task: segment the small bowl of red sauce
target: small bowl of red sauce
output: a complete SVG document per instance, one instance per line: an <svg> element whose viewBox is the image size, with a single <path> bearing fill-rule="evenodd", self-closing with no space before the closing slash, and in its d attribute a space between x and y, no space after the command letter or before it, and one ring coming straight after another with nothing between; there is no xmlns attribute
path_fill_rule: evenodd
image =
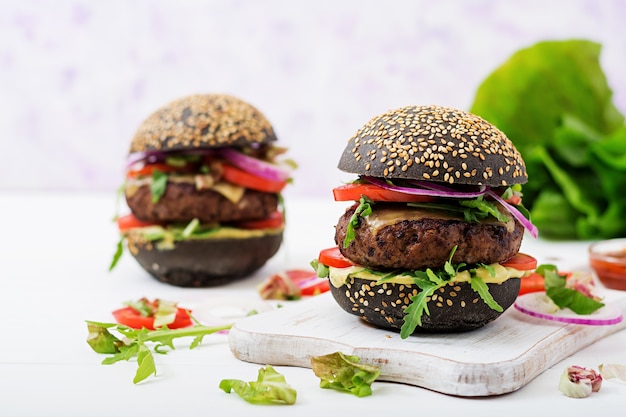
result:
<svg viewBox="0 0 626 417"><path fill-rule="evenodd" d="M620 290L626 290L626 238L621 239L612 239L596 242L590 245L589 249L590 265L595 272L598 278L606 288Z"/></svg>

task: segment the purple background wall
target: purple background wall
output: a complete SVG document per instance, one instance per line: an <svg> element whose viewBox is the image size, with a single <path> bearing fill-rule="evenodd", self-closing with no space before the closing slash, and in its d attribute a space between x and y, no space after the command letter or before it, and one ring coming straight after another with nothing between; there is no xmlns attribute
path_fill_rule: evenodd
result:
<svg viewBox="0 0 626 417"><path fill-rule="evenodd" d="M614 92L615 104L626 113L626 0L489 0L323 1L246 1L190 0L172 1L0 0L0 190L114 191L121 183L128 142L141 121L156 108L173 99L193 93L216 92L231 93L257 106L272 122L281 142L300 165L288 195L330 197L330 189L346 177L335 166L347 138L371 117L386 110L408 104L442 104L468 109L479 82L516 50L544 39L586 38L603 43L602 62Z"/></svg>

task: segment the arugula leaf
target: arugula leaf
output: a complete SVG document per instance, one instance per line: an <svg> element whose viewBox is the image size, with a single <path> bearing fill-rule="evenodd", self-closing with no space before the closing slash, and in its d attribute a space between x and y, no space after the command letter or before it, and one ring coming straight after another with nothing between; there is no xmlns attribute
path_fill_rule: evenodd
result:
<svg viewBox="0 0 626 417"><path fill-rule="evenodd" d="M108 331L108 326L98 323L94 323L88 322L88 332L87 342L95 352L105 354L111 354L119 352L119 347L123 346L123 342Z"/></svg>
<svg viewBox="0 0 626 417"><path fill-rule="evenodd" d="M626 210L626 199L623 192L626 186L626 120L612 102L612 93L600 63L601 44L586 40L541 41L518 51L486 78L478 88L470 111L481 116L495 125L506 134L523 156L529 180L524 186L524 202L543 237L550 239L574 239L583 240L616 237L626 235ZM508 97L505 103L500 97Z"/></svg>
<svg viewBox="0 0 626 417"><path fill-rule="evenodd" d="M404 322L401 328L401 338L405 339L413 333L417 327L422 325L421 317L425 314L429 315L429 312L427 304L429 299L436 290L446 284L446 280L438 284L426 279L415 278L414 283L420 287L421 291L414 296L410 298L411 302L404 310Z"/></svg>
<svg viewBox="0 0 626 417"><path fill-rule="evenodd" d="M574 289L562 287L560 288L547 288L546 293L559 308L568 308L577 314L584 315L590 314L604 306L604 304L586 296Z"/></svg>
<svg viewBox="0 0 626 417"><path fill-rule="evenodd" d="M119 261L119 260L123 254L124 250L124 242L125 238L121 237L119 241L117 242L116 247L112 260L108 269L110 271L112 271L115 267Z"/></svg>
<svg viewBox="0 0 626 417"><path fill-rule="evenodd" d="M451 199L447 201L442 200L435 203L425 202L427 203L407 203L407 206L437 211L442 211L458 215L463 215L465 222L478 222L491 216L499 221L506 222L512 220L501 212L493 202L485 200L482 196L474 199Z"/></svg>
<svg viewBox="0 0 626 417"><path fill-rule="evenodd" d="M242 380L230 379L223 379L220 383L218 387L228 394L233 391L246 401L255 404L279 404L290 405L295 404L297 394L295 390L287 384L284 376L279 373L270 365L266 365L266 368L259 368L257 381L246 382Z"/></svg>
<svg viewBox="0 0 626 417"><path fill-rule="evenodd" d="M372 205L374 204L370 199L363 195L362 195L360 199L359 204L355 210L348 223L346 231L346 235L343 244L346 249L355 237L355 229L358 228L359 222L359 216L364 217L369 216L372 212Z"/></svg>
<svg viewBox="0 0 626 417"><path fill-rule="evenodd" d="M507 222L511 220L510 218L501 212L493 202L485 200L481 197L469 200L462 200L458 203L463 206L477 209L479 213L488 214L494 217L499 221L503 222Z"/></svg>
<svg viewBox="0 0 626 417"><path fill-rule="evenodd" d="M152 197L152 203L157 203L160 199L165 193L167 184L168 175L161 171L154 169L152 176L152 182L150 186Z"/></svg>
<svg viewBox="0 0 626 417"><path fill-rule="evenodd" d="M232 328L232 324L220 326L205 326L198 323L190 327L169 330L166 326L157 330L135 329L115 323L106 323L91 321L86 321L89 332L86 343L97 353L113 355L104 359L101 363L107 365L122 361L129 361L136 357L138 366L133 382L136 384L157 373L153 355L149 348L148 343L154 343L153 352L164 354L168 352L163 347L175 349L174 340L183 337L194 337L189 349L197 347L205 335L211 334ZM114 330L124 337L123 341L112 334L110 330Z"/></svg>
<svg viewBox="0 0 626 417"><path fill-rule="evenodd" d="M346 355L340 352L333 353L321 356L315 356L311 358L311 367L316 376L320 378L320 387L350 393L359 397L368 396L372 394L371 385L380 374L380 367L361 363L359 357L355 355Z"/></svg>
<svg viewBox="0 0 626 417"><path fill-rule="evenodd" d="M498 312L502 312L503 308L495 301L493 297L489 292L488 286L484 282L482 279L476 276L472 276L470 281L470 285L473 290L477 293L490 308Z"/></svg>
<svg viewBox="0 0 626 417"><path fill-rule="evenodd" d="M154 358L151 352L144 344L138 346L137 356L137 360L138 366L136 374L132 382L136 384L146 379L152 375L156 375L156 367L155 363Z"/></svg>
<svg viewBox="0 0 626 417"><path fill-rule="evenodd" d="M316 271L317 276L320 278L325 278L329 277L330 270L329 267L318 261L318 259L315 259L310 262L311 267Z"/></svg>
<svg viewBox="0 0 626 417"><path fill-rule="evenodd" d="M592 313L605 305L605 304L579 291L575 288L567 288L567 276L560 274L557 267L552 264L542 264L537 267L535 272L544 277L546 295L560 308L568 308L577 314L586 315Z"/></svg>

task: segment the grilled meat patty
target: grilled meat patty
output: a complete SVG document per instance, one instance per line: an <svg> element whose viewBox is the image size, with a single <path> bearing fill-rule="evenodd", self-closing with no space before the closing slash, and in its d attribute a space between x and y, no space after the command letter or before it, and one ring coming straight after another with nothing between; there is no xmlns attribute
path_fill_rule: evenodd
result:
<svg viewBox="0 0 626 417"><path fill-rule="evenodd" d="M373 209L373 213L364 218L359 216L354 238L347 248L343 247L347 228L356 206L349 207L336 224L335 239L343 255L358 264L376 269L408 269L417 270L442 267L449 258L454 246L458 246L451 262L471 264L480 263L488 264L502 262L517 254L520 248L524 232L523 226L512 218L506 223L491 221L469 223L460 218L436 215L406 216L406 206L403 204L401 213L393 220L394 209L392 205L377 204Z"/></svg>
<svg viewBox="0 0 626 417"><path fill-rule="evenodd" d="M152 194L149 185L140 186L132 195L126 195L126 200L130 209L136 217L144 221L161 222L188 222L197 217L202 223L221 222L219 223L247 220L251 220L267 218L270 214L277 210L278 204L278 195L247 189L240 200L235 204L219 193L209 189L197 190L193 184L168 182L166 191L156 204L152 202Z"/></svg>

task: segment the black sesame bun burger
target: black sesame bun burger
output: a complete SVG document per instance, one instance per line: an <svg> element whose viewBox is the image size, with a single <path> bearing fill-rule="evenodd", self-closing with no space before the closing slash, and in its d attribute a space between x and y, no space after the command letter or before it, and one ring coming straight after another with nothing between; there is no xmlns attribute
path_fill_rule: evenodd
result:
<svg viewBox="0 0 626 417"><path fill-rule="evenodd" d="M145 270L162 282L185 287L200 287L217 285L248 276L261 267L277 252L282 242L284 222L280 193L289 181L289 167L277 160L286 149L275 146L276 135L268 120L253 106L233 96L218 94L206 94L184 97L161 107L141 124L131 142L123 191L130 214L118 218L119 229L131 253ZM111 269L121 254L121 241Z"/></svg>
<svg viewBox="0 0 626 417"><path fill-rule="evenodd" d="M459 110L436 106L409 106L389 111L373 118L350 138L338 164L339 170L358 175L353 182L336 187L333 191L335 200L353 202L340 218L335 228L336 247L324 249L312 264L321 276L329 276L332 296L344 310L376 326L399 330L403 339L416 332L460 332L479 328L499 317L516 299L520 286L520 278L534 270L537 260L519 252L525 230L535 237L537 232L521 202L521 185L527 181L524 161L510 140L498 129L478 116Z"/></svg>

